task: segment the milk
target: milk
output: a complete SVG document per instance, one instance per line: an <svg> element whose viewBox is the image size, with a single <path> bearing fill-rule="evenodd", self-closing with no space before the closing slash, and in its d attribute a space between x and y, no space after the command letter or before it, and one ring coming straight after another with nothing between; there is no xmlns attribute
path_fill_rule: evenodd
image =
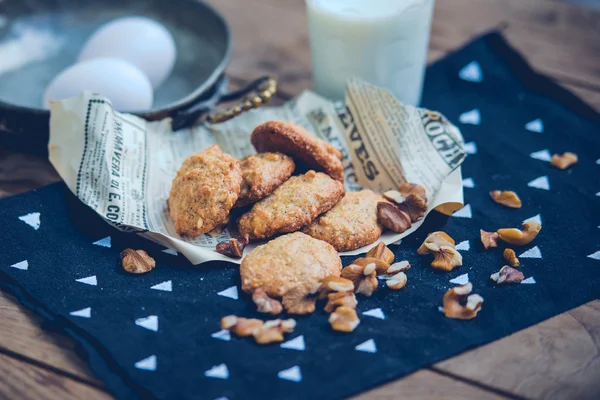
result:
<svg viewBox="0 0 600 400"><path fill-rule="evenodd" d="M434 0L306 0L315 86L315 90L324 96L334 100L343 100L346 81L355 75L371 83L390 90L398 99L407 104L418 105L420 101L428 48L429 36Z"/></svg>

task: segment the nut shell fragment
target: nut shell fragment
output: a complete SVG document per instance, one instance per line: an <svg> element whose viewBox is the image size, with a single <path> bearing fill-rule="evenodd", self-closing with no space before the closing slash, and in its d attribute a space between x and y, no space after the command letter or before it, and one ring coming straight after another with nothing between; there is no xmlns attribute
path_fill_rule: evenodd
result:
<svg viewBox="0 0 600 400"><path fill-rule="evenodd" d="M497 232L500 239L508 243L513 245L520 246L527 245L536 238L541 229L541 225L534 221L528 221L522 224L522 230L514 228L499 229Z"/></svg>
<svg viewBox="0 0 600 400"><path fill-rule="evenodd" d="M130 248L123 250L120 254L123 269L129 273L140 274L146 273L152 270L156 265L155 260L151 257L143 250L134 250Z"/></svg>
<svg viewBox="0 0 600 400"><path fill-rule="evenodd" d="M345 306L341 306L336 309L329 317L329 322L333 330L341 332L352 332L358 325L360 321L356 312L353 308Z"/></svg>
<svg viewBox="0 0 600 400"><path fill-rule="evenodd" d="M470 282L465 285L460 286L449 289L445 294L443 298L443 303L444 313L446 317L450 318L467 320L475 318L477 314L481 309L483 298L479 295L475 294L469 295L472 290L472 285ZM461 301L465 300L466 297L466 304L462 306Z"/></svg>
<svg viewBox="0 0 600 400"><path fill-rule="evenodd" d="M578 162L578 156L575 154L570 152L566 152L562 155L554 154L551 159L550 164L557 168L564 170L570 167Z"/></svg>
<svg viewBox="0 0 600 400"><path fill-rule="evenodd" d="M493 201L504 206L512 208L522 208L522 203L520 199L516 193L512 191L504 191L494 190L489 193Z"/></svg>

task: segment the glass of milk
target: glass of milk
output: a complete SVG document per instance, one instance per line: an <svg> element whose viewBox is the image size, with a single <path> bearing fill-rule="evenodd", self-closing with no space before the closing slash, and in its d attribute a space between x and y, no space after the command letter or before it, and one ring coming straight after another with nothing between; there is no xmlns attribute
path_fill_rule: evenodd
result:
<svg viewBox="0 0 600 400"><path fill-rule="evenodd" d="M428 47L430 29L434 4L434 0L306 0L315 87L318 93L333 100L344 100L346 81L355 76L388 90L403 103L417 106L420 102Z"/></svg>

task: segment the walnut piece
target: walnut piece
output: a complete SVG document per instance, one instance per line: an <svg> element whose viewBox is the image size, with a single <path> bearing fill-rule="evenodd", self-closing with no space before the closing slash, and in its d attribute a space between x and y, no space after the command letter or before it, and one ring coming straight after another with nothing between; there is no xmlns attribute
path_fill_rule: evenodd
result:
<svg viewBox="0 0 600 400"><path fill-rule="evenodd" d="M276 342L282 342L284 339L283 333L288 333L293 332L296 325L296 321L292 319L284 320L277 319L275 320L266 321L259 329L255 331L253 335L255 340L259 344L268 344Z"/></svg>
<svg viewBox="0 0 600 400"><path fill-rule="evenodd" d="M352 332L358 325L360 321L356 312L353 308L345 306L340 306L331 314L329 318L329 322L333 330L341 332Z"/></svg>
<svg viewBox="0 0 600 400"><path fill-rule="evenodd" d="M387 200L393 202L395 206L407 214L412 222L416 222L424 216L427 208L427 202L426 197L413 193L402 194L401 192L393 190L391 191L383 192L383 197Z"/></svg>
<svg viewBox="0 0 600 400"><path fill-rule="evenodd" d="M311 293L306 293L306 291L300 288L295 288L290 290L284 295L282 300L283 306L287 311L288 313L293 314L301 315L313 313L316 307L317 294Z"/></svg>
<svg viewBox="0 0 600 400"><path fill-rule="evenodd" d="M445 271L451 271L458 266L462 266L462 255L452 246L439 246L438 251L432 251L434 257L434 261L430 264L433 268ZM433 244L429 244L426 246L436 246Z"/></svg>
<svg viewBox="0 0 600 400"><path fill-rule="evenodd" d="M401 210L396 206L390 203L384 202L379 202L377 205L377 218L379 223L385 227L397 233L402 233L409 229L412 225L410 216L405 212Z"/></svg>
<svg viewBox="0 0 600 400"><path fill-rule="evenodd" d="M375 258L380 260L389 265L393 263L395 257L392 251L386 246L384 242L379 242L376 246L370 249L366 254L366 258Z"/></svg>
<svg viewBox="0 0 600 400"><path fill-rule="evenodd" d="M341 276L353 282L355 293L362 294L368 297L375 291L378 286L376 266L372 263L365 264L367 266L358 265L353 263L342 269ZM368 274L365 275L365 269Z"/></svg>
<svg viewBox="0 0 600 400"><path fill-rule="evenodd" d="M401 261L390 265L390 267L386 270L386 274L395 274L399 272L406 272L409 268L410 270L411 266L408 261Z"/></svg>
<svg viewBox="0 0 600 400"><path fill-rule="evenodd" d="M221 254L225 255L229 257L238 259L242 257L244 249L249 242L248 236L247 235L237 238L233 238L225 242L221 242L216 245L216 251Z"/></svg>
<svg viewBox="0 0 600 400"><path fill-rule="evenodd" d="M454 248L455 242L449 235L442 231L437 231L429 234L421 246L417 249L417 253L423 255L431 253L430 247L426 246L426 244L434 244L438 246L450 246Z"/></svg>
<svg viewBox="0 0 600 400"><path fill-rule="evenodd" d="M329 292L345 292L354 290L354 286L353 281L341 277L335 276L330 276L325 278L322 282L322 290L326 290Z"/></svg>
<svg viewBox="0 0 600 400"><path fill-rule="evenodd" d="M512 267L516 267L520 265L520 262L516 255L515 251L513 249L507 248L506 248L503 253L504 258Z"/></svg>
<svg viewBox="0 0 600 400"><path fill-rule="evenodd" d="M497 241L500 235L496 232L488 232L481 229L480 230L480 235L481 241L485 249L494 248L498 246Z"/></svg>
<svg viewBox="0 0 600 400"><path fill-rule="evenodd" d="M225 329L230 331L236 335L242 337L252 336L258 329L262 327L263 321L256 319L249 319L233 316L235 315L232 315L221 318L221 328Z"/></svg>
<svg viewBox="0 0 600 400"><path fill-rule="evenodd" d="M504 191L494 190L489 193L493 201L504 206L512 208L522 208L522 203L520 199L516 193L512 191Z"/></svg>
<svg viewBox="0 0 600 400"><path fill-rule="evenodd" d="M427 203L426 190L422 185L411 183L406 182L408 183L405 183L401 184L399 190L402 195L407 196L410 194L414 194L419 196L420 197Z"/></svg>
<svg viewBox="0 0 600 400"><path fill-rule="evenodd" d="M152 270L156 265L155 260L151 257L143 250L135 250L128 248L120 253L122 264L123 269L127 272L137 274L141 274L146 273Z"/></svg>
<svg viewBox="0 0 600 400"><path fill-rule="evenodd" d="M523 223L522 230L514 228L499 229L497 232L500 239L508 243L513 245L520 246L526 245L533 241L540 231L541 229L541 225L534 221L530 221Z"/></svg>
<svg viewBox="0 0 600 400"><path fill-rule="evenodd" d="M334 311L337 307L344 306L356 309L357 304L356 295L352 292L335 292L328 295L328 301L325 306L324 311L330 313Z"/></svg>
<svg viewBox="0 0 600 400"><path fill-rule="evenodd" d="M401 289L406 286L407 282L407 277L405 273L404 272L400 272L395 275L386 281L386 284L390 289L397 290Z"/></svg>
<svg viewBox="0 0 600 400"><path fill-rule="evenodd" d="M270 298L262 288L256 288L252 294L252 299L257 307L257 311L261 313L265 313L273 315L277 315L281 313L283 308L281 303L277 300Z"/></svg>
<svg viewBox="0 0 600 400"><path fill-rule="evenodd" d="M570 152L566 152L562 155L554 154L551 159L550 164L557 168L564 170L577 163L578 161L578 156L575 154Z"/></svg>
<svg viewBox="0 0 600 400"><path fill-rule="evenodd" d="M362 258L358 258L353 261L353 264L361 266L366 268L368 266L373 265L378 275L385 273L389 267L389 264L383 260L371 257L366 257ZM371 271L366 272L364 271L362 272L366 275L370 275Z"/></svg>
<svg viewBox="0 0 600 400"><path fill-rule="evenodd" d="M519 283L524 280L524 274L520 271L509 266L503 266L500 271L491 275L490 279L498 284L502 284Z"/></svg>
<svg viewBox="0 0 600 400"><path fill-rule="evenodd" d="M446 317L450 318L467 320L475 318L477 314L481 309L483 298L479 295L475 294L469 295L472 290L472 285L470 282L465 285L455 287L448 290L443 297L443 303L444 313ZM461 301L465 300L466 297L466 304L462 306Z"/></svg>

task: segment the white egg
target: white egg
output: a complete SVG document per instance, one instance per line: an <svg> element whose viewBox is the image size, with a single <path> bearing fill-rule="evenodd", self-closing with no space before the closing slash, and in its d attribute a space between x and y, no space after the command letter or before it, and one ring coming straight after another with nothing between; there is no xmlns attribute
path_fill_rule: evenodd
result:
<svg viewBox="0 0 600 400"><path fill-rule="evenodd" d="M53 79L47 88L44 95L44 106L49 109L49 100L60 100L75 96L86 90L98 93L110 99L116 110L123 111L141 111L151 109L153 100L153 93L152 86L147 76L138 67L120 59L105 58L82 62L74 65L63 71Z"/></svg>
<svg viewBox="0 0 600 400"><path fill-rule="evenodd" d="M120 58L133 63L146 73L155 89L161 85L166 78L170 75L176 60L176 49L174 40L169 31L161 24L151 19L143 17L125 17L108 22L97 30L84 45L79 57L79 62L103 57Z"/></svg>

